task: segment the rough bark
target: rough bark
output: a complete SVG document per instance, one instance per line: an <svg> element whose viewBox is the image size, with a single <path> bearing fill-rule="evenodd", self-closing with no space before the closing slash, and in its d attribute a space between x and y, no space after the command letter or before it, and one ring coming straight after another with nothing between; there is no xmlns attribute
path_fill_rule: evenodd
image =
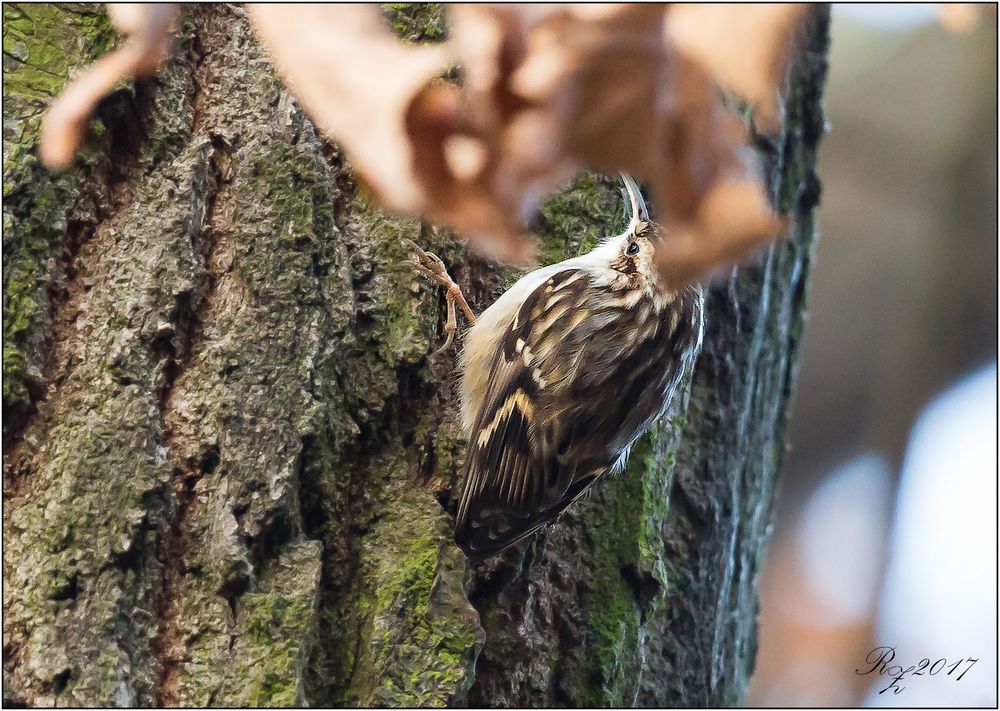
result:
<svg viewBox="0 0 1000 711"><path fill-rule="evenodd" d="M70 172L52 178L34 157L40 111L73 70L106 50L115 35L95 6L5 5L4 39L4 695L5 701L44 705L444 705L709 705L737 703L754 664L757 579L780 462L803 313L818 186L812 166L820 133L827 18L818 10L791 78L786 126L775 142L760 141L775 199L789 214L789 237L709 290L706 344L691 382L667 419L633 456L631 466L529 543L472 569L451 541L452 492L464 453L455 397L454 352L427 357L441 339L442 303L404 266L400 237L409 236L439 252L481 310L517 275L471 258L448 231L381 213L359 192L343 155L320 137L274 74L238 6L188 7L176 55L156 77L121 89L103 103L89 144ZM543 224L546 262L586 249L623 219L614 180L585 176L546 206ZM394 29L410 39L440 39L444 31L439 7L390 7Z"/></svg>

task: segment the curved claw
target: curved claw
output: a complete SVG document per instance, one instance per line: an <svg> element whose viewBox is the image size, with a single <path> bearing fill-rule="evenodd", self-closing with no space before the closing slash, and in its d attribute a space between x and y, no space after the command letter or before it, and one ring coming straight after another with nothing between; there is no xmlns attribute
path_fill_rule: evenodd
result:
<svg viewBox="0 0 1000 711"><path fill-rule="evenodd" d="M459 304L469 321L474 324L476 319L457 283L451 278L443 261L435 254L424 250L414 242L406 238L401 238L401 244L411 252L411 258L403 261L417 273L433 280L445 288L445 292L447 307L447 318L444 328L447 336L444 344L430 355L435 356L448 349L453 342L457 324L455 304Z"/></svg>
<svg viewBox="0 0 1000 711"><path fill-rule="evenodd" d="M401 238L401 243L416 257L406 261L433 272L439 272L444 275L447 275L446 268L442 260L436 254L427 252L414 242L407 238Z"/></svg>
<svg viewBox="0 0 1000 711"><path fill-rule="evenodd" d="M442 353L448 349L452 345L454 338L454 331L448 331L446 339L443 345L431 353L431 357L434 357Z"/></svg>

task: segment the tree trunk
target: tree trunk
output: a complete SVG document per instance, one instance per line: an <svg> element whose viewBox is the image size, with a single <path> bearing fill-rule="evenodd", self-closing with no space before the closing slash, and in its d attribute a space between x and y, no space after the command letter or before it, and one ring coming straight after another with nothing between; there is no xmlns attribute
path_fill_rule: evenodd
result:
<svg viewBox="0 0 1000 711"><path fill-rule="evenodd" d="M403 266L404 235L438 251L481 311L516 274L470 257L451 233L378 211L359 192L343 154L321 138L275 75L238 6L187 6L176 54L156 77L118 90L100 106L97 127L73 169L53 178L39 166L34 150L41 109L74 70L107 50L115 35L96 6L8 5L4 5L4 612L4 699L35 705L464 705L709 705L738 703L754 664L757 578L780 464L802 320L818 184L813 171L826 52L827 11L817 10L791 77L785 129L774 142L760 141L776 203L789 213L789 237L709 290L705 345L692 382L623 472L530 542L473 568L451 541L452 499L465 448L457 411L453 351L430 358L441 337L442 299ZM544 209L545 261L561 260L621 226L623 216L614 180L586 175ZM389 19L409 39L437 39L444 33L440 7L391 7Z"/></svg>

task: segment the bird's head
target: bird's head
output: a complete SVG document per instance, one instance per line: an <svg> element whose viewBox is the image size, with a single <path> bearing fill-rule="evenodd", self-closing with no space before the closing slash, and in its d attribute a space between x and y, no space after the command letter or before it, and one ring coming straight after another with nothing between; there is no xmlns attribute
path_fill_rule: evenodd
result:
<svg viewBox="0 0 1000 711"><path fill-rule="evenodd" d="M661 228L651 220L639 187L631 176L623 173L622 177L627 198L631 211L630 221L622 233L607 238L588 255L588 262L618 271L635 281L653 288L660 287L660 278L655 262L656 245L661 238Z"/></svg>

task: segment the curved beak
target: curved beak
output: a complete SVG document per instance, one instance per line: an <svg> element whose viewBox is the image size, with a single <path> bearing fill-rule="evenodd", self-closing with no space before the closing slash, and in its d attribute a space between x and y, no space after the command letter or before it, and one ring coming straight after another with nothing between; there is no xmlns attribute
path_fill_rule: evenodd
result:
<svg viewBox="0 0 1000 711"><path fill-rule="evenodd" d="M629 224L626 230L626 234L634 232L637 226L640 221L650 221L647 207L637 183L631 176L625 173L620 173L630 205L631 211L631 216Z"/></svg>

